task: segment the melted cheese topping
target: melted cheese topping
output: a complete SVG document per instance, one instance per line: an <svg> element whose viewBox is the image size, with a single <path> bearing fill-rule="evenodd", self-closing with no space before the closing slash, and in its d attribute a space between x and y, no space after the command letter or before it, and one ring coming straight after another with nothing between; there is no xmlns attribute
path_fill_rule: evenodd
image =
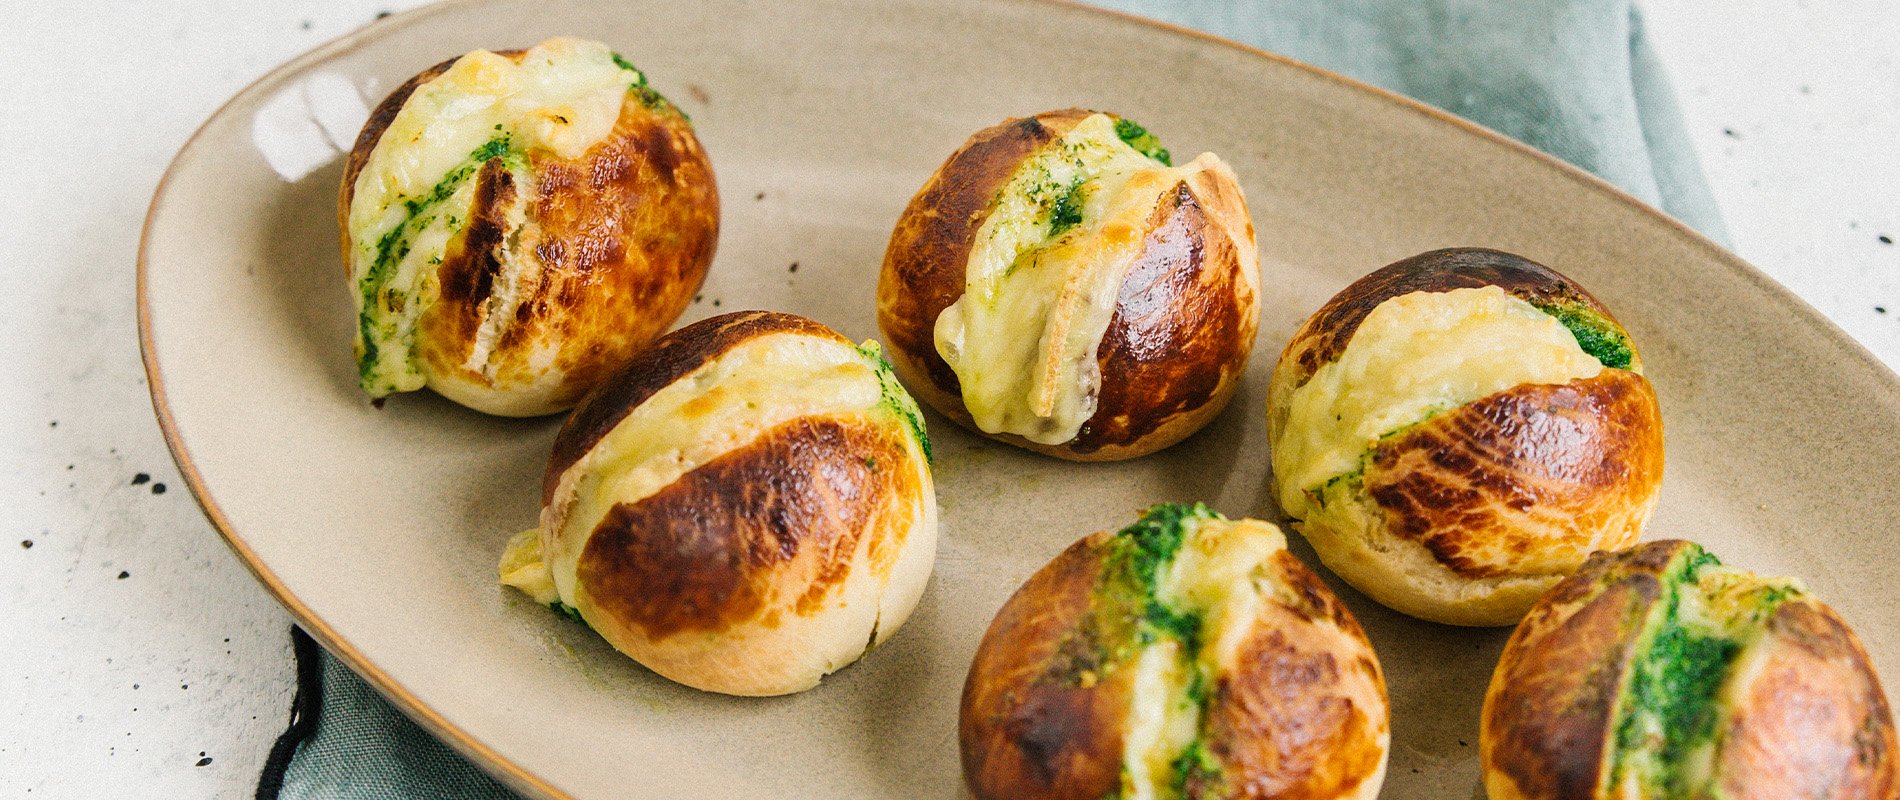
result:
<svg viewBox="0 0 1900 800"><path fill-rule="evenodd" d="M1050 446L1070 441L1095 411L1100 379L1097 351L1111 321L1125 273L1141 251L1147 221L1165 194L1188 176L1220 164L1208 153L1181 167L1167 167L1142 154L1117 137L1112 117L1097 113L1023 162L997 197L989 215L978 231L965 267L965 293L936 319L934 331L936 349L959 378L964 404L979 428L990 433L1010 433Z"/></svg>
<svg viewBox="0 0 1900 800"><path fill-rule="evenodd" d="M439 76L418 86L384 130L355 180L346 224L351 246L350 267L360 319L358 345L363 387L374 396L422 388L427 379L413 357L416 319L435 295L434 272L453 237L463 229L473 201L474 175L483 163L498 157L513 175L520 204L533 192L523 153L540 149L561 158L576 158L611 134L629 90L645 79L600 42L556 37L533 47L518 62L482 49L463 56ZM525 211L512 208L511 216L519 218Z"/></svg>
<svg viewBox="0 0 1900 800"><path fill-rule="evenodd" d="M878 366L861 351L831 339L788 333L759 336L735 347L655 393L625 417L563 475L542 521L543 553L560 597L572 605L577 562L595 526L615 504L637 502L668 486L688 472L754 440L775 426L808 415L872 410L885 400Z"/></svg>
<svg viewBox="0 0 1900 800"><path fill-rule="evenodd" d="M1172 796L1173 763L1198 735L1201 708L1189 695L1188 688L1193 678L1190 666L1181 654L1180 644L1173 640L1162 640L1143 650L1137 657L1130 697L1131 706L1123 739L1123 789L1120 800L1153 800Z"/></svg>
<svg viewBox="0 0 1900 800"><path fill-rule="evenodd" d="M1236 657L1268 599L1287 592L1270 578L1266 562L1287 545L1283 534L1271 524L1251 519L1196 518L1184 520L1183 543L1171 561L1156 577L1155 598L1175 612L1198 615L1198 652L1182 654L1179 642L1164 637L1139 654L1131 696L1132 705L1123 753L1124 778L1123 799L1176 798L1179 776L1175 767L1200 735L1203 708L1189 689L1199 675L1203 693Z"/></svg>
<svg viewBox="0 0 1900 800"><path fill-rule="evenodd" d="M1366 316L1338 359L1321 367L1291 395L1282 435L1271 453L1283 509L1296 519L1309 517L1308 493L1335 477L1359 470L1363 455L1382 438L1443 412L1521 384L1561 384L1599 374L1603 365L1581 349L1575 336L1558 320L1496 286L1440 292L1416 292L1384 301Z"/></svg>

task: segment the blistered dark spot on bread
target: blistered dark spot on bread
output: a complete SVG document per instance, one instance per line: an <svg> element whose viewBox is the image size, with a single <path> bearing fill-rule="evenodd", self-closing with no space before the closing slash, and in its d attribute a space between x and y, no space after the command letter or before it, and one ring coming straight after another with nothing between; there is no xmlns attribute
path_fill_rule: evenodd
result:
<svg viewBox="0 0 1900 800"><path fill-rule="evenodd" d="M607 379L568 418L556 438L543 483L542 504L551 503L561 476L639 405L659 391L740 344L755 337L779 333L790 333L823 337L849 345L848 341L822 324L800 316L768 311L739 311L706 319L660 337L651 347L623 365Z"/></svg>
<svg viewBox="0 0 1900 800"><path fill-rule="evenodd" d="M1463 577L1484 578L1512 574L1515 559L1499 557L1499 550L1519 555L1574 550L1575 564L1597 548L1591 544L1604 532L1632 534L1663 473L1661 422L1652 389L1640 374L1606 369L1596 376L1559 385L1525 384L1493 394L1441 414L1375 447L1363 477L1366 493L1380 509L1391 534L1423 544L1438 561Z"/></svg>
<svg viewBox="0 0 1900 800"><path fill-rule="evenodd" d="M906 207L888 245L881 279L879 321L894 350L921 361L928 378L949 396L961 397L961 389L955 373L935 350L934 330L937 318L963 294L970 251L995 199L1026 158L1053 142L1092 112L1070 109L1006 121L976 133L929 178Z"/></svg>
<svg viewBox="0 0 1900 800"><path fill-rule="evenodd" d="M1485 709L1489 763L1504 772L1525 796L1553 800L1594 800L1610 761L1608 732L1639 631L1664 591L1655 575L1636 575L1608 586L1574 610L1540 603L1513 636L1494 680L1504 688ZM1567 588L1590 588L1589 581L1566 580Z"/></svg>
<svg viewBox="0 0 1900 800"><path fill-rule="evenodd" d="M561 336L607 341L613 350L629 354L662 332L702 284L718 240L718 196L712 171L687 122L676 114L655 112L628 96L612 135L575 160L561 160L543 151L530 152L530 162L540 181L532 213L539 224L541 240L563 243L548 262L539 298L565 312L548 316L544 324ZM608 370L624 359L563 351L557 368ZM590 375L588 385L604 376Z"/></svg>
<svg viewBox="0 0 1900 800"><path fill-rule="evenodd" d="M1239 370L1252 343L1252 327L1242 315L1245 304L1235 294L1251 292L1232 266L1238 258L1232 241L1224 235L1209 237L1210 219L1193 191L1184 181L1165 195L1150 218L1142 252L1129 269L1120 288L1115 312L1097 351L1101 380L1096 411L1082 426L1067 448L1079 453L1091 453L1104 447L1134 443L1172 419L1208 404L1223 381Z"/></svg>
<svg viewBox="0 0 1900 800"><path fill-rule="evenodd" d="M518 196L514 178L498 157L483 164L477 173L474 198L463 232L450 241L437 272L440 291L439 302L448 306L447 318L452 326L451 339L471 345L481 325L483 310L493 291L494 282L503 269L506 239L510 232L508 210Z"/></svg>
<svg viewBox="0 0 1900 800"><path fill-rule="evenodd" d="M1608 310L1577 283L1545 266L1513 254L1482 248L1451 248L1428 252L1393 263L1362 277L1337 294L1302 326L1289 345L1288 354L1295 354L1300 385L1324 364L1337 360L1368 313L1387 300L1416 292L1443 292L1496 285L1516 297L1537 305L1556 303L1579 304L1614 322Z"/></svg>
<svg viewBox="0 0 1900 800"><path fill-rule="evenodd" d="M1355 658L1344 661L1329 647L1316 644L1299 629L1312 622L1280 624L1269 614L1242 645L1232 670L1217 677L1203 724L1205 742L1226 776L1239 783L1231 787L1231 797L1335 799L1372 776L1384 754L1378 740L1384 724L1371 716L1382 711L1361 707L1354 699L1354 688L1383 682L1370 660Z"/></svg>
<svg viewBox="0 0 1900 800"><path fill-rule="evenodd" d="M721 631L752 621L773 626L783 610L807 617L821 611L828 596L848 578L862 536L902 537L909 528L886 517L899 487L895 479L908 451L893 432L858 418L804 417L773 428L751 444L718 457L643 500L615 505L593 531L577 563L577 578L599 612L657 641L687 631Z"/></svg>

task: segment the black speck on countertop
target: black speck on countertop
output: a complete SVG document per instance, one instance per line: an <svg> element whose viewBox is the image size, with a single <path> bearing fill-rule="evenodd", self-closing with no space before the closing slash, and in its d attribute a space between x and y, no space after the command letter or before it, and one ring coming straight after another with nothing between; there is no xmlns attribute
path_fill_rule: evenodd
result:
<svg viewBox="0 0 1900 800"><path fill-rule="evenodd" d="M117 575L117 579L122 580L129 578L129 571L122 571Z"/></svg>
<svg viewBox="0 0 1900 800"><path fill-rule="evenodd" d="M799 263L795 261L791 262L788 268L788 272L796 273L799 267Z"/></svg>
<svg viewBox="0 0 1900 800"><path fill-rule="evenodd" d="M1893 239L1888 235L1883 234L1876 237L1879 242L1886 245L1893 245Z"/></svg>
<svg viewBox="0 0 1900 800"><path fill-rule="evenodd" d="M145 484L151 480L151 475L142 472L135 474L130 483L135 486Z"/></svg>
<svg viewBox="0 0 1900 800"><path fill-rule="evenodd" d="M755 194L755 201L762 201L765 197L766 192L760 191Z"/></svg>
<svg viewBox="0 0 1900 800"><path fill-rule="evenodd" d="M721 304L721 300L715 298L712 302L713 307L719 307Z"/></svg>
<svg viewBox="0 0 1900 800"><path fill-rule="evenodd" d="M382 19L392 15L393 12L386 10L382 10L377 12L375 19Z"/></svg>
<svg viewBox="0 0 1900 800"><path fill-rule="evenodd" d="M34 544L33 540L25 539L20 542L20 546L24 549L31 549Z"/></svg>
<svg viewBox="0 0 1900 800"><path fill-rule="evenodd" d="M1886 314L1887 310L1884 306L1880 306L1876 305L1878 306L1874 306L1874 311L1879 314Z"/></svg>
<svg viewBox="0 0 1900 800"><path fill-rule="evenodd" d="M167 490L166 484L162 482L152 484L151 490L152 494L157 495L165 494Z"/></svg>
<svg viewBox="0 0 1900 800"><path fill-rule="evenodd" d="M195 766L200 767L208 766L213 762L213 758L209 757L203 757L196 762Z"/></svg>
<svg viewBox="0 0 1900 800"><path fill-rule="evenodd" d="M307 31L311 29L313 24L311 20L306 19L301 21L300 28Z"/></svg>
<svg viewBox="0 0 1900 800"><path fill-rule="evenodd" d="M49 422L49 428L57 428L58 424L58 420L53 420Z"/></svg>
<svg viewBox="0 0 1900 800"><path fill-rule="evenodd" d="M1724 128L1722 132L1726 136L1730 138L1737 139L1741 138L1739 134L1731 128Z"/></svg>

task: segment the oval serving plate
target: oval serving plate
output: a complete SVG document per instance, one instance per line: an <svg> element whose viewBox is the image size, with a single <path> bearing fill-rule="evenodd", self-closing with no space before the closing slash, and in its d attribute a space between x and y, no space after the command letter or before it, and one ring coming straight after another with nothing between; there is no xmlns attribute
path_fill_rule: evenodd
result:
<svg viewBox="0 0 1900 800"><path fill-rule="evenodd" d="M820 0L782 8L739 1L482 0L444 4L391 18L288 63L237 95L183 148L154 198L140 254L140 336L157 414L189 486L238 555L310 631L406 712L507 783L534 796L959 797L955 713L965 667L991 615L1024 577L1080 535L1124 523L1151 502L1204 499L1226 514L1279 517L1267 490L1263 401L1269 369L1297 323L1347 282L1394 259L1446 245L1481 245L1517 252L1571 274L1605 300L1637 337L1665 408L1669 474L1648 538L1690 537L1745 568L1800 576L1855 624L1884 672L1900 675L1900 626L1887 573L1900 559L1900 499L1891 488L1887 451L1900 437L1900 396L1894 376L1803 303L1730 254L1598 180L1477 127L1334 75L1216 39L1083 7L1021 0ZM1067 464L978 439L932 416L943 526L936 574L915 617L885 647L803 695L765 700L712 696L670 684L615 653L590 633L495 583L495 561L506 538L534 523L540 473L559 418L517 422L480 416L427 394L400 396L378 411L357 391L349 352L351 309L337 253L334 202L345 147L366 108L414 72L473 47L521 47L559 33L608 41L689 112L714 162L724 203L719 259L685 322L730 309L767 308L807 314L858 338L873 337L875 279L891 226L911 193L969 133L1006 117L1072 105L1115 110L1149 126L1178 154L1215 150L1240 174L1260 234L1264 315L1254 361L1234 404L1202 433L1159 455L1111 466ZM1389 797L1479 796L1475 746L1481 693L1508 631L1454 629L1399 617L1334 582L1366 627L1387 668L1394 711Z"/></svg>

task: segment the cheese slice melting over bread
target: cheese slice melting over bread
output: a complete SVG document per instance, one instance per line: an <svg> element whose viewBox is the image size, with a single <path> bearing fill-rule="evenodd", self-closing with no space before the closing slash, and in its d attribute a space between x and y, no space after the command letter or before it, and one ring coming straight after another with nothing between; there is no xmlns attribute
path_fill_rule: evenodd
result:
<svg viewBox="0 0 1900 800"><path fill-rule="evenodd" d="M1098 349L1114 314L1123 279L1142 249L1147 221L1167 194L1195 172L1225 167L1210 153L1180 167L1170 167L1136 150L1119 136L1114 118L1095 113L1023 162L999 194L978 232L966 265L964 294L935 320L935 349L958 376L965 408L984 432L1016 434L1037 443L1052 445L1070 442L1095 411L1100 382Z"/></svg>
<svg viewBox="0 0 1900 800"><path fill-rule="evenodd" d="M921 451L928 452L913 401L901 391L872 343L856 349L831 338L780 332L757 337L737 345L650 396L620 421L560 478L551 503L543 511L539 536L540 554L555 592L563 602L573 603L577 564L594 528L615 504L639 502L729 451L747 446L772 428L804 416L847 413L890 413L911 429ZM502 563L504 582L545 596L548 584L532 569L525 549Z"/></svg>
<svg viewBox="0 0 1900 800"><path fill-rule="evenodd" d="M474 198L475 174L489 161L499 159L514 181L519 205L533 195L533 176L526 168L526 152L545 151L564 159L577 158L611 134L630 90L644 86L644 76L600 42L556 37L529 49L519 61L480 49L459 58L444 73L416 87L378 139L355 180L346 222L350 244L349 265L359 317L357 344L361 384L373 396L420 389L427 380L414 358L415 328L421 312L436 297L435 272L454 237L465 227ZM509 210L518 219L525 211Z"/></svg>
<svg viewBox="0 0 1900 800"><path fill-rule="evenodd" d="M1382 439L1444 412L1521 384L1561 384L1596 376L1604 366L1581 348L1575 335L1558 319L1496 286L1439 292L1415 292L1384 301L1366 316L1337 360L1320 367L1307 382L1293 392L1281 436L1271 453L1283 510L1300 520L1310 516L1309 493L1336 477L1358 472L1365 454Z"/></svg>

